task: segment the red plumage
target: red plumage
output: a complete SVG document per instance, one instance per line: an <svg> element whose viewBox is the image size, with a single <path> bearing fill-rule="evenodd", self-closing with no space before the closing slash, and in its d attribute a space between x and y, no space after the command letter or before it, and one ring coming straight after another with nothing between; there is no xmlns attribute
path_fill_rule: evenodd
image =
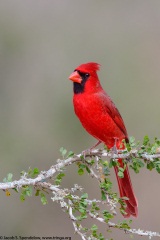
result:
<svg viewBox="0 0 160 240"><path fill-rule="evenodd" d="M74 109L76 114L81 122L83 126L90 134L101 142L105 143L109 149L113 147L116 139L116 146L118 150L124 138L128 142L128 137L126 129L122 118L118 110L108 95L103 89L98 78L97 71L101 65L93 62L89 62L81 65L76 68L74 72L70 75L69 79L74 82L74 94L73 99ZM125 196L130 199L125 201L127 206L125 210L127 214L123 217L130 217L130 215L137 216L138 214L138 204L135 196L133 190L132 185L129 174L128 168L127 166L124 172L124 178L118 178L118 170L115 166L115 171L118 183L120 194L121 197ZM121 159L119 159L119 163L123 168L123 163Z"/></svg>

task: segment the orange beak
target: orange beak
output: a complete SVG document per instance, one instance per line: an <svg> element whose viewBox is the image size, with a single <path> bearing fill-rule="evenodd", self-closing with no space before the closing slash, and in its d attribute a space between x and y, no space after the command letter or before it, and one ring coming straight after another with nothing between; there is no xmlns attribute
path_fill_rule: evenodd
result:
<svg viewBox="0 0 160 240"><path fill-rule="evenodd" d="M70 80L74 82L81 83L82 82L82 78L81 77L77 71L74 71L69 77Z"/></svg>

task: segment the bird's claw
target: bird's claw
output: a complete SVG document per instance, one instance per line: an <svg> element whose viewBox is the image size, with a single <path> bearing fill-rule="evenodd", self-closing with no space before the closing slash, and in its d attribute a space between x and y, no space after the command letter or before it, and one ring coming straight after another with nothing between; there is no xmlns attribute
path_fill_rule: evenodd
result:
<svg viewBox="0 0 160 240"><path fill-rule="evenodd" d="M116 154L118 154L118 150L116 145L117 143L118 138L114 138L115 142L113 147L111 149L111 158L114 158L114 154L118 155Z"/></svg>
<svg viewBox="0 0 160 240"><path fill-rule="evenodd" d="M100 141L97 142L97 143L90 148L83 151L82 154L82 155L85 160L86 155L90 155L92 150L102 142Z"/></svg>
<svg viewBox="0 0 160 240"><path fill-rule="evenodd" d="M92 148L88 148L90 149L87 149L83 151L82 150L82 155L84 159L85 159L87 155L90 155Z"/></svg>

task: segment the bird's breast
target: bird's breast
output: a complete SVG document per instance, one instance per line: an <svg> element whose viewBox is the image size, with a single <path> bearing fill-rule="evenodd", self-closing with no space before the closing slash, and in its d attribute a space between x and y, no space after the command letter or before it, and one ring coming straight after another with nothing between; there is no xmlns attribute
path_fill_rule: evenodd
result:
<svg viewBox="0 0 160 240"><path fill-rule="evenodd" d="M113 145L114 145L115 138L122 138L122 134L121 132L111 117L107 112L106 107L101 99L97 98L95 95L90 95L81 94L77 95L74 95L73 101L74 107L75 112L80 121L85 129L93 136L99 140L103 142L109 147Z"/></svg>

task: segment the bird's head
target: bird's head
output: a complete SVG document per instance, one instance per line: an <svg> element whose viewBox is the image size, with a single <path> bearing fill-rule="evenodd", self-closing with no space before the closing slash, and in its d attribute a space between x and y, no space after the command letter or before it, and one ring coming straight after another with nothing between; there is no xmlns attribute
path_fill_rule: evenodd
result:
<svg viewBox="0 0 160 240"><path fill-rule="evenodd" d="M99 70L100 66L98 63L90 62L88 63L82 64L75 69L74 71L69 77L70 80L73 81L73 89L75 94L77 94L85 92L96 92L98 88L102 87L101 86L97 75L97 71Z"/></svg>

